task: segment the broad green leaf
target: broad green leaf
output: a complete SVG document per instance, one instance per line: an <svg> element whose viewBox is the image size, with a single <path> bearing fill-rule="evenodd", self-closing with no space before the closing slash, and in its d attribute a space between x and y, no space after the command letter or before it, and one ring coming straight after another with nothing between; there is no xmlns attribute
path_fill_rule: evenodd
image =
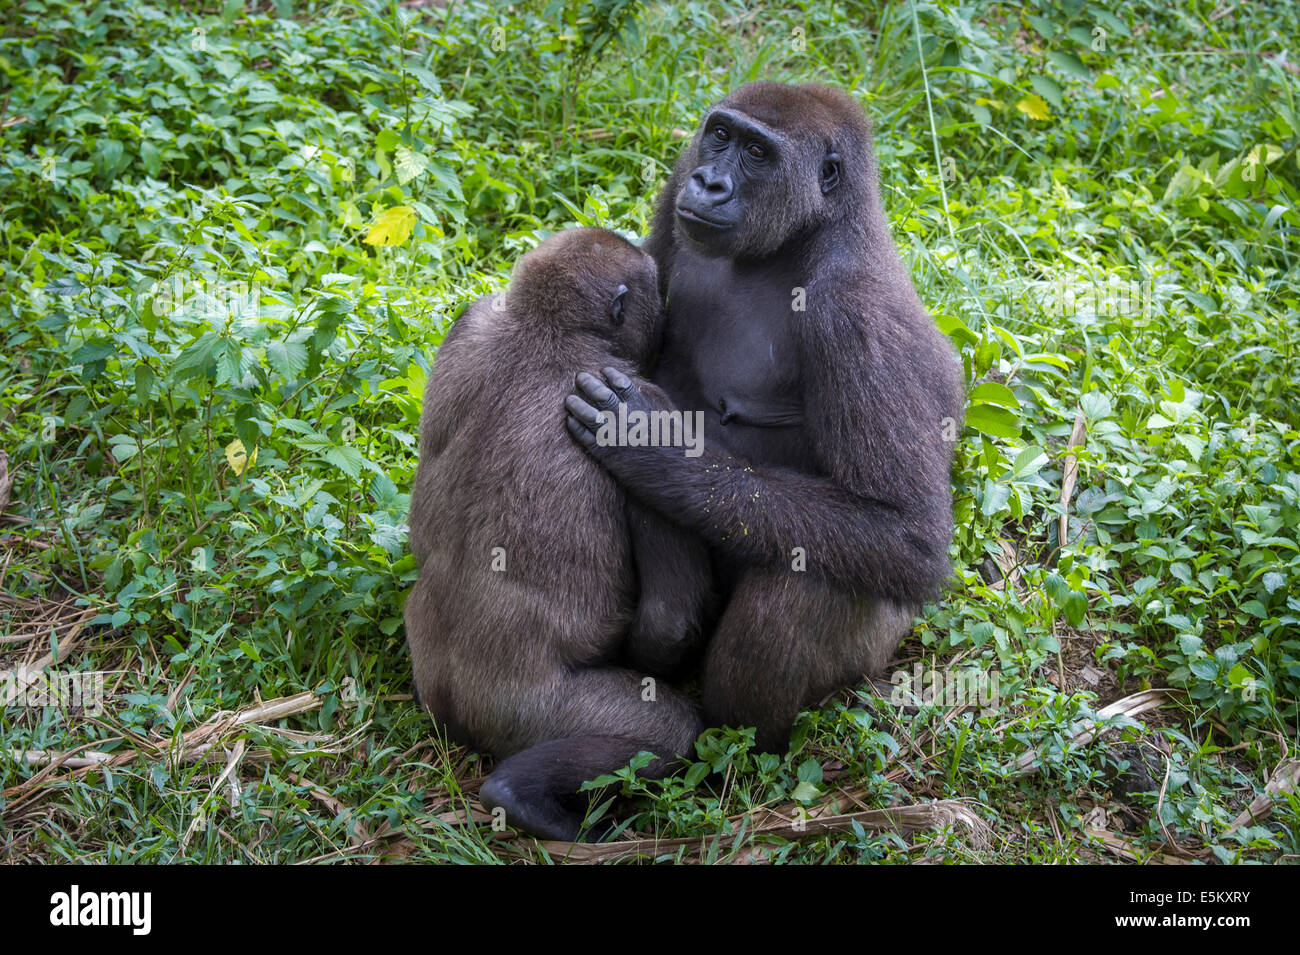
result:
<svg viewBox="0 0 1300 955"><path fill-rule="evenodd" d="M1096 422L1110 416L1113 408L1110 398L1104 393L1093 391L1082 396L1080 400L1080 406L1089 421Z"/></svg>
<svg viewBox="0 0 1300 955"><path fill-rule="evenodd" d="M1011 488L1008 484L996 483L990 479L985 479L983 499L981 503L981 511L984 516L990 517L1002 511L1006 506L1011 494Z"/></svg>
<svg viewBox="0 0 1300 955"><path fill-rule="evenodd" d="M136 365L133 373L135 389L138 401L142 406L147 404L151 394L151 390L156 376L148 365L141 363Z"/></svg>
<svg viewBox="0 0 1300 955"><path fill-rule="evenodd" d="M689 789L694 789L709 773L710 769L709 764L702 762L695 762L691 764L684 777L684 782Z"/></svg>
<svg viewBox="0 0 1300 955"><path fill-rule="evenodd" d="M1037 473L1048 460L1046 454L1038 446L1026 446L1017 456L1011 467L1011 477L1014 479Z"/></svg>
<svg viewBox="0 0 1300 955"><path fill-rule="evenodd" d="M463 203L464 199L460 181L449 166L440 162L434 161L429 163L428 168L432 176L445 195L459 203ZM458 207L454 207L458 211Z"/></svg>
<svg viewBox="0 0 1300 955"><path fill-rule="evenodd" d="M809 758L800 764L797 771L797 778L803 781L815 784L821 783L823 778L823 772L819 761L813 758Z"/></svg>
<svg viewBox="0 0 1300 955"><path fill-rule="evenodd" d="M971 389L967 398L971 403L988 402L1012 409L1019 408L1019 403L1014 394L1006 385L996 382L984 382Z"/></svg>
<svg viewBox="0 0 1300 955"><path fill-rule="evenodd" d="M363 456L356 448L349 446L336 446L325 450L324 456L329 462L352 478L358 477L364 462Z"/></svg>
<svg viewBox="0 0 1300 955"><path fill-rule="evenodd" d="M1066 52L1049 52L1046 59L1063 72L1085 80L1091 80L1091 72L1075 54Z"/></svg>
<svg viewBox="0 0 1300 955"><path fill-rule="evenodd" d="M1112 31L1126 37L1131 37L1131 33L1127 25L1114 14L1108 10L1100 8L1092 4L1089 8L1089 14L1106 26Z"/></svg>
<svg viewBox="0 0 1300 955"><path fill-rule="evenodd" d="M202 80L200 75L193 65L184 58L167 54L160 51L156 54L176 73L190 83L201 84Z"/></svg>
<svg viewBox="0 0 1300 955"><path fill-rule="evenodd" d="M109 440L109 450L115 460L119 463L124 463L139 453L139 445L134 436L121 434L112 436Z"/></svg>
<svg viewBox="0 0 1300 955"><path fill-rule="evenodd" d="M274 370L285 379L294 380L307 364L307 350L305 344L301 342L275 341L267 344L266 351L268 361Z"/></svg>
<svg viewBox="0 0 1300 955"><path fill-rule="evenodd" d="M441 84L435 74L426 68L414 66L405 66L404 70L416 79L425 90L435 97L442 98Z"/></svg>
<svg viewBox="0 0 1300 955"><path fill-rule="evenodd" d="M171 367L171 377L178 381L184 381L205 376L211 371L214 365L214 355L221 340L215 332L207 332L181 352Z"/></svg>
<svg viewBox="0 0 1300 955"><path fill-rule="evenodd" d="M1043 39L1052 40L1056 33L1056 27L1051 21L1039 15L1029 14L1025 18L1033 28Z"/></svg>
<svg viewBox="0 0 1300 955"><path fill-rule="evenodd" d="M1210 658L1206 657L1190 662L1189 667L1192 673L1202 680L1211 681L1217 677L1219 670L1219 666L1217 662Z"/></svg>
<svg viewBox="0 0 1300 955"><path fill-rule="evenodd" d="M798 802L806 804L811 802L821 795L821 791L815 784L805 781L801 781L795 788L791 794L792 799Z"/></svg>
<svg viewBox="0 0 1300 955"><path fill-rule="evenodd" d="M396 147L395 156L395 169L399 184L404 185L422 175L427 170L429 163L425 156L400 144Z"/></svg>
<svg viewBox="0 0 1300 955"><path fill-rule="evenodd" d="M1020 436L1019 416L1014 412L991 404L983 403L967 408L965 424L978 432L994 437L1012 438Z"/></svg>
<svg viewBox="0 0 1300 955"><path fill-rule="evenodd" d="M1194 435L1183 433L1176 435L1175 440L1185 448L1193 460L1199 460L1203 455L1206 445L1205 441Z"/></svg>

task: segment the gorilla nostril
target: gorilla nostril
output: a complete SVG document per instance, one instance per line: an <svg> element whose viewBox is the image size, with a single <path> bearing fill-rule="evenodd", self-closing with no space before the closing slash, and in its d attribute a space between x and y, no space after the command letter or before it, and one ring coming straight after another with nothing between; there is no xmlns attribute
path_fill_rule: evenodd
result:
<svg viewBox="0 0 1300 955"><path fill-rule="evenodd" d="M691 177L691 188L715 204L723 202L731 196L733 189L731 180L728 175L711 170L702 169L694 172Z"/></svg>

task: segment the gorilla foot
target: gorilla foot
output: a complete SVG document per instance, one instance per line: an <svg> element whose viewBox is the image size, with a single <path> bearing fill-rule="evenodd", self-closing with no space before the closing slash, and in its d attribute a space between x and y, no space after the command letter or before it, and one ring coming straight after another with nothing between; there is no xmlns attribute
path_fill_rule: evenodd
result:
<svg viewBox="0 0 1300 955"><path fill-rule="evenodd" d="M498 770L481 787L479 796L481 804L490 812L498 808L503 811L505 824L541 839L572 842L579 841L584 814L566 808L559 798L523 781L516 779L512 773Z"/></svg>
<svg viewBox="0 0 1300 955"><path fill-rule="evenodd" d="M579 791L583 783L619 769L641 750L663 749L653 743L602 735L589 735L546 741L519 752L500 762L480 790L480 801L487 809L503 809L505 824L540 838L567 841L596 841L610 830L606 821L590 833L583 830L587 807L593 794Z"/></svg>

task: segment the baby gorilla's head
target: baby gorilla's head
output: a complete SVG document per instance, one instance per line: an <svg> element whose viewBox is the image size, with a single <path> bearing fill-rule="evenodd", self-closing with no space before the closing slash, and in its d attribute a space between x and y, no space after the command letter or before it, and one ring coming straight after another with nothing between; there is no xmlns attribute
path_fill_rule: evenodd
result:
<svg viewBox="0 0 1300 955"><path fill-rule="evenodd" d="M653 258L620 236L605 229L579 228L553 234L516 263L507 297L507 307L512 317L536 329L549 328L563 334L586 331L608 344L610 353L644 367L652 362L659 346L665 319L658 290L657 269Z"/></svg>

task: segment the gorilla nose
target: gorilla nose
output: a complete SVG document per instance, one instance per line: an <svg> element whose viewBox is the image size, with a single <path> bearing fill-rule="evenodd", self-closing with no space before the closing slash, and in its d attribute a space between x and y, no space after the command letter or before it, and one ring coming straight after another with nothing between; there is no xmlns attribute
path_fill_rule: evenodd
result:
<svg viewBox="0 0 1300 955"><path fill-rule="evenodd" d="M708 168L702 168L694 171L691 177L692 191L709 206L718 206L724 204L732 197L734 190L732 181L730 176L724 173L720 173Z"/></svg>

